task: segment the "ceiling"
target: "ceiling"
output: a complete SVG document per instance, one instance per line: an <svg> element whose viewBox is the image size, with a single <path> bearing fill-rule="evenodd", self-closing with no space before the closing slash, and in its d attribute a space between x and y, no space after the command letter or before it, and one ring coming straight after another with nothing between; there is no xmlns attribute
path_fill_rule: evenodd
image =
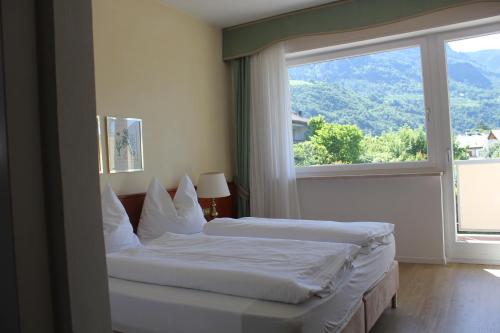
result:
<svg viewBox="0 0 500 333"><path fill-rule="evenodd" d="M161 1L195 17L219 27L228 27L260 19L297 10L332 2L332 0L161 0Z"/></svg>

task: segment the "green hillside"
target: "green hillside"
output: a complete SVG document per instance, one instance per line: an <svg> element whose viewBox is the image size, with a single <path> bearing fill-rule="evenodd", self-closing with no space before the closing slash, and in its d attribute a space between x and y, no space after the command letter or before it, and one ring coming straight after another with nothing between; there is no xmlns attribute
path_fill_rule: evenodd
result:
<svg viewBox="0 0 500 333"><path fill-rule="evenodd" d="M299 113L308 118L322 114L327 122L341 124L355 124L366 134L378 136L383 133L396 131L403 127L416 129L424 126L424 107L421 63L418 49L413 48L366 56L294 67L289 70L293 112ZM500 128L500 50L482 51L471 53L458 53L448 48L448 67L453 126L455 133L463 133L485 125L494 128Z"/></svg>

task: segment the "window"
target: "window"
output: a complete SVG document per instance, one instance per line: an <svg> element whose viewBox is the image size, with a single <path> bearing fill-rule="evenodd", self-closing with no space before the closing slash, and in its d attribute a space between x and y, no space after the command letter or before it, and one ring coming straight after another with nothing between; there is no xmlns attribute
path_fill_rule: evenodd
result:
<svg viewBox="0 0 500 333"><path fill-rule="evenodd" d="M500 159L500 40L500 33L495 33L445 42L447 71L448 75L449 101L452 130L455 140L455 160Z"/></svg>
<svg viewBox="0 0 500 333"><path fill-rule="evenodd" d="M500 211L498 203L498 185L500 181L500 43L500 32L490 34L481 34L445 41L447 76L451 126L454 137L453 186L455 201L457 234L494 234L493 240L500 240L500 222L498 218ZM476 240L468 236L464 237L458 236L459 241Z"/></svg>
<svg viewBox="0 0 500 333"><path fill-rule="evenodd" d="M296 61L289 67L289 77L291 97L295 163L297 167L303 167L323 165L343 166L364 165L372 168L374 165L428 161L428 142L421 45L409 45L393 48L384 45L369 49L334 52L317 63L307 59Z"/></svg>

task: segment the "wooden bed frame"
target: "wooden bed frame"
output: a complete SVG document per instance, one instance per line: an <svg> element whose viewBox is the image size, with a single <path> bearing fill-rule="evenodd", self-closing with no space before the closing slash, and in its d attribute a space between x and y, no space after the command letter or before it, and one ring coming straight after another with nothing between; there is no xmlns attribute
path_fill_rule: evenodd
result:
<svg viewBox="0 0 500 333"><path fill-rule="evenodd" d="M365 333L369 332L386 308L391 305L393 309L397 307L397 292L399 288L399 275L398 262L394 261L390 269L376 285L365 293L357 309L353 314L349 322L341 333ZM146 193L138 193L136 194L122 195L118 196L127 212L127 213L136 233ZM216 199L217 209L220 217L236 217L236 202L234 199L235 187L233 183L228 183L231 195L229 197ZM209 199L199 199L200 205L204 208L209 207ZM167 190L172 197L175 195L176 189Z"/></svg>

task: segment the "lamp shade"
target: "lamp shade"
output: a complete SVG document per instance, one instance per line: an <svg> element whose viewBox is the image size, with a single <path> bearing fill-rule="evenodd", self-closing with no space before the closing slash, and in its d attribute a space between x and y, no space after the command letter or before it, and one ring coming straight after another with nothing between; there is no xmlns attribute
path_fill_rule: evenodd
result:
<svg viewBox="0 0 500 333"><path fill-rule="evenodd" d="M230 196L230 194L226 179L223 173L215 172L213 173L207 173L201 174L198 181L197 192L199 198L218 198Z"/></svg>

